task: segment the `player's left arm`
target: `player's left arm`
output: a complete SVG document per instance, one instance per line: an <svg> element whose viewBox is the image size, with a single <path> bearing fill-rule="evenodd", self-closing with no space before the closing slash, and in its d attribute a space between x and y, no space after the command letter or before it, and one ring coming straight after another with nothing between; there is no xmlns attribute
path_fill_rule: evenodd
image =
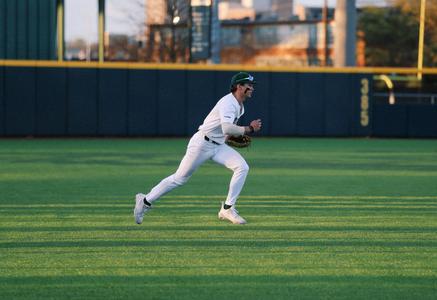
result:
<svg viewBox="0 0 437 300"><path fill-rule="evenodd" d="M258 119L251 121L249 125L244 127L245 129L245 134L253 133L258 131L261 130L262 124L262 123L261 119Z"/></svg>

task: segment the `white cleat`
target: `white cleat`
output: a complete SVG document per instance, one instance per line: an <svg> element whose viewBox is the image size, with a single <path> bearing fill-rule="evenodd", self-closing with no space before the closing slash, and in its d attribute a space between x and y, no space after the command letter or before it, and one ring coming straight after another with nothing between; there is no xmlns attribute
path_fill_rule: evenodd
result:
<svg viewBox="0 0 437 300"><path fill-rule="evenodd" d="M152 207L145 204L144 205L144 200L146 197L146 195L139 193L138 195L137 193L135 200L136 204L134 210L134 215L135 221L137 224L141 224L143 221L144 214L150 210L151 208Z"/></svg>
<svg viewBox="0 0 437 300"><path fill-rule="evenodd" d="M234 224L246 224L247 222L246 220L239 215L237 210L232 206L232 207L228 209L224 209L224 202L222 202L221 208L218 214L218 218L221 220L228 220Z"/></svg>

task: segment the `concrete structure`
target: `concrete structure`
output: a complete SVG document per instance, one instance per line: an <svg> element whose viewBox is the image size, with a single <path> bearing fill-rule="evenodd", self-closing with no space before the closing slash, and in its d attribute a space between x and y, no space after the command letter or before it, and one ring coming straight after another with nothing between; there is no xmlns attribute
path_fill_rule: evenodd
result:
<svg viewBox="0 0 437 300"><path fill-rule="evenodd" d="M254 20L255 18L255 11L253 7L247 7L242 5L241 3L237 3L233 1L224 1L219 3L219 19L222 20L238 20L245 19Z"/></svg>
<svg viewBox="0 0 437 300"><path fill-rule="evenodd" d="M317 7L305 6L301 4L297 4L295 7L294 15L295 14L299 20L322 20L323 18L323 7ZM328 8L328 19L333 19L334 17L335 9L333 8Z"/></svg>
<svg viewBox="0 0 437 300"><path fill-rule="evenodd" d="M222 0L219 4L219 15L221 20L239 19L262 20L291 20L293 17L293 0Z"/></svg>
<svg viewBox="0 0 437 300"><path fill-rule="evenodd" d="M167 1L165 0L157 0L149 1L151 0L146 0L145 3L145 17L146 23L147 25L152 24L163 24L165 23L167 7Z"/></svg>
<svg viewBox="0 0 437 300"><path fill-rule="evenodd" d="M335 17L334 46L334 66L338 67L349 66L355 66L356 62L356 21L357 19L356 14L356 0L337 0L337 4L336 8Z"/></svg>

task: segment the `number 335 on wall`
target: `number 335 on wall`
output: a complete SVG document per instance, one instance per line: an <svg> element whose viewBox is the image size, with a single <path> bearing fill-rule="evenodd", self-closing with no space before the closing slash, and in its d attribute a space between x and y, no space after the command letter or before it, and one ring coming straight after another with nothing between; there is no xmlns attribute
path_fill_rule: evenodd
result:
<svg viewBox="0 0 437 300"><path fill-rule="evenodd" d="M360 122L362 127L367 127L369 124L369 81L367 78L363 78L362 80L361 78L361 97L360 101L361 101L360 107L361 109L360 118Z"/></svg>

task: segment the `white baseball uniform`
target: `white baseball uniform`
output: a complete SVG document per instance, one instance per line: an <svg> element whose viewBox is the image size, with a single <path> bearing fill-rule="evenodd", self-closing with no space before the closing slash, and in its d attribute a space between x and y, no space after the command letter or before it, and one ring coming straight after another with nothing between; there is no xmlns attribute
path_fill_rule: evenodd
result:
<svg viewBox="0 0 437 300"><path fill-rule="evenodd" d="M188 144L186 153L181 162L176 172L164 179L149 192L146 196L147 201L151 203L175 188L186 183L198 167L207 160L210 159L232 170L233 174L230 184L227 198L225 204L230 205L234 205L242 189L249 170L249 167L244 159L236 150L225 144L226 137L222 129L222 123L236 124L238 120L244 113L244 106L238 102L231 92L220 99L205 119L202 125L198 127L198 132L193 135Z"/></svg>

